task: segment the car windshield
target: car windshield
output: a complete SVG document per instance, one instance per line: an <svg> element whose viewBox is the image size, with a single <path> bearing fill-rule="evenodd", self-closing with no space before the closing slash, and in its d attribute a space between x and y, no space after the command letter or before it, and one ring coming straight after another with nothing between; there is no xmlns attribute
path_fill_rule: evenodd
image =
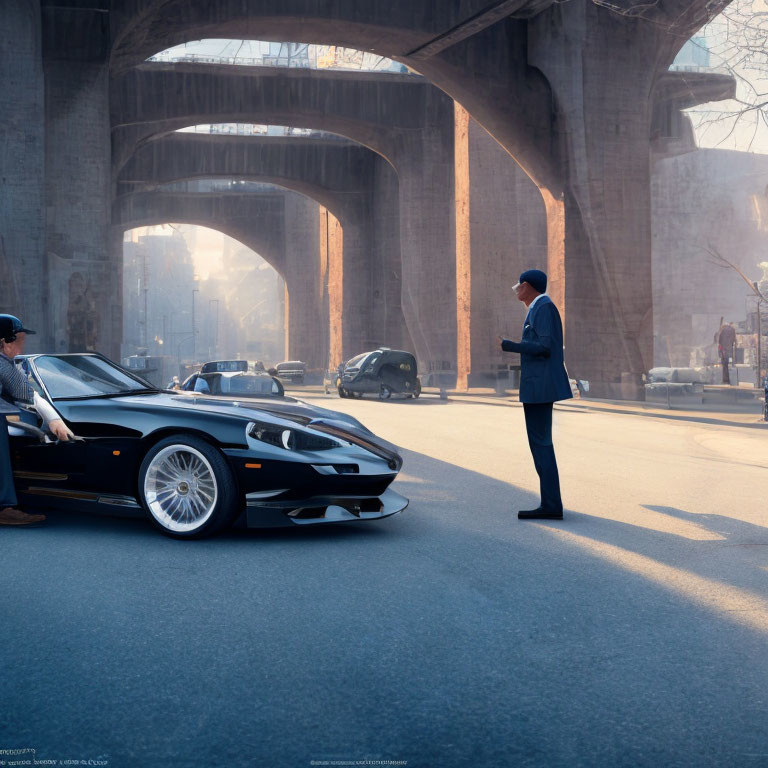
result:
<svg viewBox="0 0 768 768"><path fill-rule="evenodd" d="M370 354L370 352L366 352L354 357L347 362L345 367L352 368L358 367L363 360Z"/></svg>
<svg viewBox="0 0 768 768"><path fill-rule="evenodd" d="M229 377L222 377L219 383L220 394L225 395L229 394L256 395L280 395L280 390L279 385L271 377L265 376L240 375Z"/></svg>
<svg viewBox="0 0 768 768"><path fill-rule="evenodd" d="M43 356L34 359L34 363L41 380L52 399L87 397L123 394L140 391L153 391L147 385L132 377L110 362L97 356L83 355L68 355L63 357Z"/></svg>

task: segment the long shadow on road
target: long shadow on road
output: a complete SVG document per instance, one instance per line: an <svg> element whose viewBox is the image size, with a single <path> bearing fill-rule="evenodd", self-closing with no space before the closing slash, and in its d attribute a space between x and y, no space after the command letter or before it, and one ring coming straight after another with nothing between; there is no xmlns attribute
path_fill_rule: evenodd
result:
<svg viewBox="0 0 768 768"><path fill-rule="evenodd" d="M109 766L308 766L312 760L403 760L410 766L667 766L764 765L768 730L764 692L768 689L766 632L644 569L649 563L631 561L631 553L679 569L692 548L701 544L574 512L563 523L518 523L513 510L533 500L520 488L420 454L406 452L408 475L395 485L412 500L408 511L384 521L299 529L233 531L210 541L180 542L160 536L144 521L55 514L42 529L1 531L0 594L3 693L0 748L33 747L39 759L109 759ZM620 552L595 549L608 544Z"/></svg>

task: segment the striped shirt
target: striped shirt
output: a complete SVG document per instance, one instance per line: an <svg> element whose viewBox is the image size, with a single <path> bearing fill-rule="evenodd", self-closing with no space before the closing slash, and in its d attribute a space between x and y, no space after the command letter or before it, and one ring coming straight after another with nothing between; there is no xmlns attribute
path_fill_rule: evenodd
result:
<svg viewBox="0 0 768 768"><path fill-rule="evenodd" d="M11 359L0 353L0 413L15 413L19 410L13 405L16 401L28 403L33 403L34 392L23 372L19 369Z"/></svg>

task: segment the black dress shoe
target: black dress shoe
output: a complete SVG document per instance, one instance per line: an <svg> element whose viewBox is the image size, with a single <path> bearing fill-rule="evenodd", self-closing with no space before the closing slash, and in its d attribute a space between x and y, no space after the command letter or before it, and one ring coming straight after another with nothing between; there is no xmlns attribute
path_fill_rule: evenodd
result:
<svg viewBox="0 0 768 768"><path fill-rule="evenodd" d="M536 519L559 520L563 519L562 511L559 512L547 510L540 508L533 510L518 511L518 519Z"/></svg>

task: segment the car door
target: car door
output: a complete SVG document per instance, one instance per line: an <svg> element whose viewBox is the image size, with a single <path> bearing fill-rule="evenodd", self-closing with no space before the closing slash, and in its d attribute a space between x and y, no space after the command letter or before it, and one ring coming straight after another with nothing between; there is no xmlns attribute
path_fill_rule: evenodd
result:
<svg viewBox="0 0 768 768"><path fill-rule="evenodd" d="M12 422L9 425L9 437L15 485L18 493L33 496L65 496L75 489L82 487L87 465L87 444L83 441L59 442L48 433L40 432L40 436L31 434L23 429L21 424ZM43 431L44 426L41 420L34 411L24 410L20 418L26 423ZM41 440L43 433L45 438Z"/></svg>
<svg viewBox="0 0 768 768"><path fill-rule="evenodd" d="M373 353L364 363L364 367L362 371L362 380L365 392L371 393L380 391L380 382L377 373L377 364L382 355Z"/></svg>
<svg viewBox="0 0 768 768"><path fill-rule="evenodd" d="M59 500L88 501L99 501L104 494L134 494L135 467L138 453L140 432L124 425L120 426L112 422L110 417L114 410L111 401L97 398L69 400L62 398L52 400L44 377L33 359L27 369L30 381L37 392L53 408L75 435L75 440L57 442L50 433L45 441L25 435L16 435L13 439L14 470L17 474L17 490L31 497L55 497ZM34 421L39 428L44 426L36 413L27 409L25 419Z"/></svg>

